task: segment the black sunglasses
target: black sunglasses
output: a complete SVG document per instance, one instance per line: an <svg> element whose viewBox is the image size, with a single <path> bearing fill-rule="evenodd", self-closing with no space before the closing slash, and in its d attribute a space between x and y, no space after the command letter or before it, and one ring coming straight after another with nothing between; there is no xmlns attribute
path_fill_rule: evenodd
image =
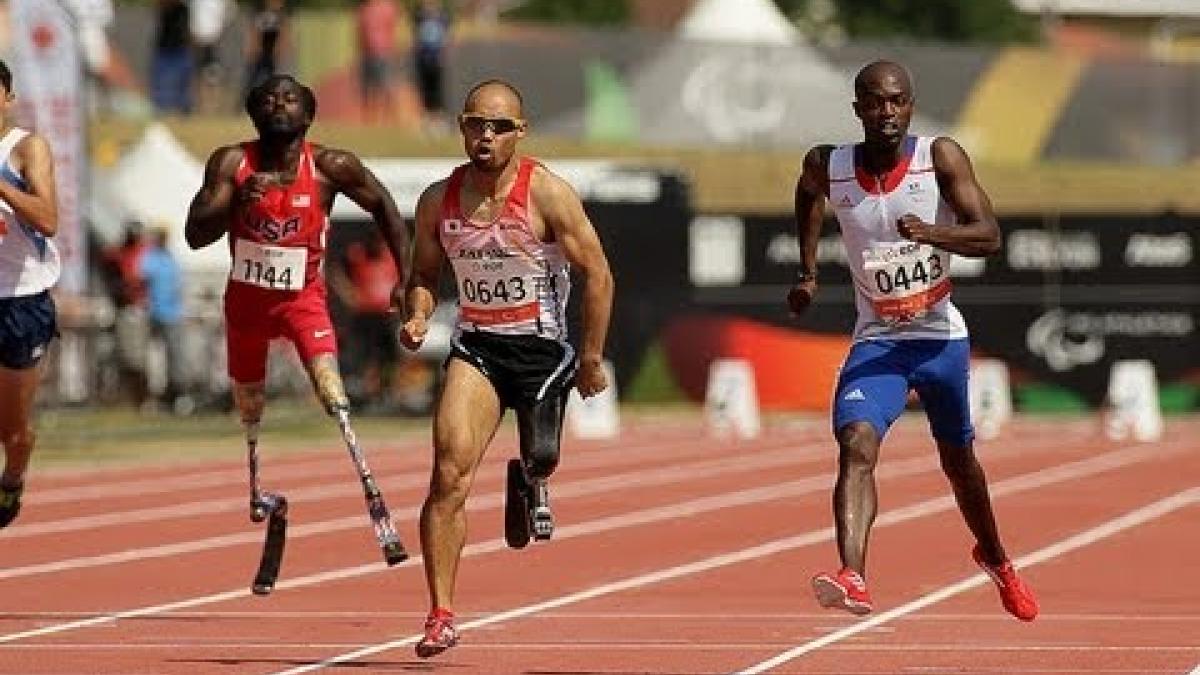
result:
<svg viewBox="0 0 1200 675"><path fill-rule="evenodd" d="M458 117L464 128L472 133L481 133L489 127L496 135L506 134L521 129L524 125L524 120L506 117L487 117L482 115L468 114L463 114Z"/></svg>

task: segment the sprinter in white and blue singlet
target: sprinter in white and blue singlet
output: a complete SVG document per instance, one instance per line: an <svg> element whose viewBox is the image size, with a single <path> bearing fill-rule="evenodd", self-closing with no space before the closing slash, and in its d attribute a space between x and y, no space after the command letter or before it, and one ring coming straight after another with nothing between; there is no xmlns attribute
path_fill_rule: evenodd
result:
<svg viewBox="0 0 1200 675"><path fill-rule="evenodd" d="M5 450L5 464L0 479L0 528L7 526L19 514L26 470L34 447L33 404L42 373L43 356L56 333L56 311L49 292L61 273L59 255L52 240L58 229L57 203L52 152L46 140L38 134L11 125L10 109L15 99L11 72L4 62L0 60L0 438Z"/></svg>
<svg viewBox="0 0 1200 675"><path fill-rule="evenodd" d="M404 321L399 339L411 350L421 346L436 304L440 270L447 261L454 272L459 312L442 388L433 419L434 467L420 522L422 549L431 604L423 638L414 646L419 657L429 658L455 645L458 637L451 608L466 529L465 503L476 471L506 409L513 408L517 420L521 458L508 461L504 535L509 546L522 549L531 540L549 540L554 527L548 496L548 479L558 465L564 406L572 385L586 398L608 387L601 363L611 310L613 281L599 238L572 187L537 160L517 154L517 144L527 133L520 92L506 81L486 79L469 90L458 124L469 161L424 190L417 204L412 272L407 284ZM572 266L583 282L583 316L578 355L567 337L566 313Z"/></svg>
<svg viewBox="0 0 1200 675"><path fill-rule="evenodd" d="M815 576L811 583L820 604L862 615L873 610L864 572L868 537L877 510L874 472L882 439L903 411L911 389L922 401L941 460L962 515L977 542L972 557L995 580L1004 608L1022 621L1034 620L1039 609L1032 591L1016 574L999 538L984 472L975 455L968 401L969 344L967 326L951 299L951 256L982 257L999 252L1002 237L988 197L978 183L966 152L950 137L917 137L907 134L915 100L910 73L897 63L878 61L865 66L855 77L853 110L863 126L864 142L844 146L817 145L807 153L795 193L797 231L802 253L802 269L787 299L792 310L800 315L817 295L816 251L827 200L839 223L854 286L857 315L852 347L840 372L834 395L833 428L839 447L838 472L833 501L841 570Z"/></svg>

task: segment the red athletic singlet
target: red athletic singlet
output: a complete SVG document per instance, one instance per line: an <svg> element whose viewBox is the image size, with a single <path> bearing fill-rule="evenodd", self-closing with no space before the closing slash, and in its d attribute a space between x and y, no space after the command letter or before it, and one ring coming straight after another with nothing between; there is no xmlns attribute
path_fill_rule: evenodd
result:
<svg viewBox="0 0 1200 675"><path fill-rule="evenodd" d="M306 141L303 147L294 182L290 185L271 187L261 199L236 215L230 227L229 237L232 260L225 296L228 370L234 382L261 382L265 377L269 341L278 337L287 338L294 344L302 361L307 362L318 355L336 353L336 339L326 306L326 293L322 273L328 219L323 207L312 148ZM237 170L235 181L239 186L258 169L258 148L255 142L243 143L244 158Z"/></svg>
<svg viewBox="0 0 1200 675"><path fill-rule="evenodd" d="M273 290L298 291L311 284L320 282L328 220L322 204L312 147L305 141L298 164L296 178L291 185L270 187L262 198L237 214L230 228L229 239L233 258L229 278L230 285L246 285ZM242 144L245 155L234 177L238 186L258 170L258 147L256 141Z"/></svg>

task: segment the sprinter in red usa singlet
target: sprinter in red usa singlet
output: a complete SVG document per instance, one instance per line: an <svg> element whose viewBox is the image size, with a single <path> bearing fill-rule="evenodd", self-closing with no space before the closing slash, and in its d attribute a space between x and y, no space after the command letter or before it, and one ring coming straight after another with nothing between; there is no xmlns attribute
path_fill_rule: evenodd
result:
<svg viewBox="0 0 1200 675"><path fill-rule="evenodd" d="M407 286L402 343L415 350L423 342L435 307L441 266L449 261L457 289L459 312L442 391L433 419L435 460L430 488L421 516L421 539L432 607L416 651L421 658L436 655L458 642L451 604L465 535L465 500L475 472L506 408L513 408L517 418L521 458L509 461L504 531L508 545L521 549L531 540L549 540L553 530L547 481L557 466L564 405L572 384L586 398L608 387L601 363L612 303L613 282L600 241L573 188L539 162L516 154L517 142L527 133L519 91L506 82L488 79L469 91L459 123L469 161L426 189L417 205L412 275ZM583 281L583 326L577 350L568 340L565 312L571 286L568 266L575 267Z"/></svg>
<svg viewBox="0 0 1200 675"><path fill-rule="evenodd" d="M268 344L279 337L293 343L327 413L335 418L349 446L354 444L349 425L349 404L337 366L337 342L327 309L323 267L330 209L337 194L345 194L372 216L398 267L406 257L408 240L406 225L389 193L355 154L310 143L305 136L316 114L316 100L311 90L289 76L273 76L249 91L245 109L259 134L256 140L218 148L208 159L203 183L189 209L185 234L192 249L207 246L227 235L231 261L224 299L229 375L233 383L233 396L245 429L247 446L253 460L264 405ZM403 289L397 287L392 296L398 300ZM257 481L252 462L252 486Z"/></svg>
<svg viewBox="0 0 1200 675"><path fill-rule="evenodd" d="M903 411L911 389L922 401L942 464L963 517L976 540L972 558L995 580L1004 608L1020 620L1033 621L1039 610L1032 590L1018 577L1001 543L984 473L976 456L967 395L969 348L966 322L951 300L951 256L984 257L1000 251L1001 235L989 198L979 185L965 151L952 139L908 135L915 98L908 70L893 62L879 61L865 66L854 79L854 110L863 127L864 142L839 146L819 145L808 151L794 195L803 267L787 299L794 313L802 314L817 293L816 263L817 247L827 201L838 220L855 291L857 318L851 349L842 368L834 395L833 430L839 446L838 473L833 502L841 570L816 575L811 583L820 605L862 615L874 609L866 583L866 545L877 507L874 474L881 442L890 427Z"/></svg>

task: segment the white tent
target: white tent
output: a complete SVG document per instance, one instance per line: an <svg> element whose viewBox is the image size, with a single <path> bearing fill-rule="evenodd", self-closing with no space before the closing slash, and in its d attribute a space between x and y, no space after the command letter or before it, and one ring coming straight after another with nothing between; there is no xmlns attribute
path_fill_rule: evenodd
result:
<svg viewBox="0 0 1200 675"><path fill-rule="evenodd" d="M148 127L139 141L122 156L110 173L106 181L110 196L125 215L140 221L148 228L165 227L172 233L169 242L170 248L186 269L224 274L228 266L228 251L220 241L198 251L190 251L183 236L183 228L191 198L201 186L204 166L179 143L165 126L157 123Z"/></svg>
<svg viewBox="0 0 1200 675"><path fill-rule="evenodd" d="M851 109L853 72L844 72L812 47L770 0L699 0L682 20L676 33L677 39L631 76L630 87L638 104L642 137L665 143L745 145L776 148L793 147L798 149L816 143L843 143L860 141L862 130ZM940 133L939 124L920 114L913 116L912 131L919 134Z"/></svg>
<svg viewBox="0 0 1200 675"><path fill-rule="evenodd" d="M796 41L797 31L794 27L771 0L698 0L680 23L676 34L686 39L775 44L791 44Z"/></svg>

